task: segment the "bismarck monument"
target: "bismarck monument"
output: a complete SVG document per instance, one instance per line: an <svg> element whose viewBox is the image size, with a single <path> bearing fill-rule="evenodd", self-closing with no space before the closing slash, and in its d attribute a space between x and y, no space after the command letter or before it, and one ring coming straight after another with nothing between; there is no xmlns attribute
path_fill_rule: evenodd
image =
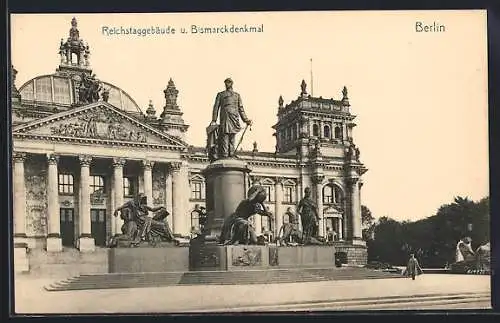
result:
<svg viewBox="0 0 500 323"><path fill-rule="evenodd" d="M259 269L274 267L301 267L334 266L335 260L333 246L323 246L318 236L318 218L316 206L307 194L300 204L300 211L305 234L297 234L300 244L292 247L281 247L277 245L268 245L256 235L250 218L258 216L273 217L263 204L267 196L265 189L259 185L254 185L247 189L247 178L251 171L247 164L236 156L237 149L246 131L253 123L246 115L240 94L233 90L233 81L229 78L224 81L226 89L217 94L213 109L212 120L207 129L207 150L210 163L203 172L206 183L207 222L203 233L196 238L191 240L189 256L190 270L243 270L248 268ZM240 118L247 124L238 144L235 147L235 136L242 130Z"/></svg>

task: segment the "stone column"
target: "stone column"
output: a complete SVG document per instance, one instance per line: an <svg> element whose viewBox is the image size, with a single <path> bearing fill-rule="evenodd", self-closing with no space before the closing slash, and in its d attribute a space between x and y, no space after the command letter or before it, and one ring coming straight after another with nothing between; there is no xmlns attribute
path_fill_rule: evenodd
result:
<svg viewBox="0 0 500 323"><path fill-rule="evenodd" d="M172 226L172 214L173 210L172 209L173 205L172 184L173 183L171 170L169 169L167 174L166 175L165 193L166 201L166 208L170 215L169 221L171 226Z"/></svg>
<svg viewBox="0 0 500 323"><path fill-rule="evenodd" d="M13 155L13 199L14 239L15 243L26 243L26 197L25 176L24 163L26 159L26 154L24 153L15 152Z"/></svg>
<svg viewBox="0 0 500 323"><path fill-rule="evenodd" d="M324 236L325 234L324 225L323 204L322 191L323 185L324 175L315 175L313 178L313 182L316 186L316 196L317 210L319 218L319 231L318 229L319 236Z"/></svg>
<svg viewBox="0 0 500 323"><path fill-rule="evenodd" d="M143 171L144 194L146 195L147 199L147 204L150 206L154 205L153 204L153 199L152 178L152 169L154 165L154 163L148 160L144 160L142 161Z"/></svg>
<svg viewBox="0 0 500 323"><path fill-rule="evenodd" d="M90 199L90 164L92 160L92 156L86 156L82 155L79 156L80 166L80 192L79 215L80 232L79 245L79 250L83 252L95 250L95 241L91 234L91 223L90 210L91 206Z"/></svg>
<svg viewBox="0 0 500 323"><path fill-rule="evenodd" d="M62 241L60 235L60 215L58 195L58 163L59 157L55 155L47 155L48 166L47 179L47 217L48 225L47 248L47 252L58 252L62 251Z"/></svg>
<svg viewBox="0 0 500 323"><path fill-rule="evenodd" d="M125 164L125 159L121 158L113 158L113 209L111 209L112 215L116 209L124 204L123 178L123 168ZM123 220L119 216L115 217L113 216L113 223L112 227L114 228L112 234L121 234L121 228L123 224Z"/></svg>
<svg viewBox="0 0 500 323"><path fill-rule="evenodd" d="M351 219L351 231L353 243L362 241L362 224L360 200L359 185L359 178L350 178L349 181L351 197L350 213Z"/></svg>
<svg viewBox="0 0 500 323"><path fill-rule="evenodd" d="M188 220L190 216L188 209L188 202L190 195L188 173L187 165L181 162L171 163L172 177L172 196L173 200L172 211L172 229L174 234L180 234L184 236L189 235L190 229L190 224Z"/></svg>
<svg viewBox="0 0 500 323"><path fill-rule="evenodd" d="M254 226L256 235L259 236L261 233L262 235L262 216L260 215L255 215L254 218Z"/></svg>
<svg viewBox="0 0 500 323"><path fill-rule="evenodd" d="M277 236L281 227L283 224L283 213L282 209L283 191L283 178L279 177L276 178L275 189L275 222L274 220L275 226L275 236Z"/></svg>
<svg viewBox="0 0 500 323"><path fill-rule="evenodd" d="M343 238L343 224L342 217L340 217L338 218L338 222L337 235L339 240L342 240Z"/></svg>

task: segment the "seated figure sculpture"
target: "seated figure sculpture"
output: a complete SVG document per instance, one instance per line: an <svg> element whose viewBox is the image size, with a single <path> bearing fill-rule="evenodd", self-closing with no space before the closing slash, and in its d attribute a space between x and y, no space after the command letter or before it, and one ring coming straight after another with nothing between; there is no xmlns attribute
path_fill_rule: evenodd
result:
<svg viewBox="0 0 500 323"><path fill-rule="evenodd" d="M288 207L285 215L288 216L288 223L284 223L280 229L280 233L277 240L280 245L289 245L294 243L301 244L303 243L303 235L299 228L299 216L293 211L291 207Z"/></svg>
<svg viewBox="0 0 500 323"><path fill-rule="evenodd" d="M223 224L220 237L219 238L219 242L223 244L230 245L242 244L247 245L254 245L258 244L258 239L254 229L249 219L251 216L265 216L269 217L272 215L266 209L263 204L267 196L265 189L260 185L253 185L248 192L248 198L241 201L233 214L226 218Z"/></svg>
<svg viewBox="0 0 500 323"><path fill-rule="evenodd" d="M454 272L469 273L488 272L490 269L490 251L489 242L483 245L479 246L475 253L472 248L471 243L472 241L470 237L465 237L458 242L456 248L456 256L455 262L451 266L451 270Z"/></svg>
<svg viewBox="0 0 500 323"><path fill-rule="evenodd" d="M147 241L149 244L154 245L159 242L164 241L171 242L174 238L171 230L166 219L169 214L164 206L154 208L147 205L147 198L144 194L140 194L134 199L127 202L115 210L114 216L118 216L119 212L124 222L122 229L122 235L114 239L109 245L115 246L118 241L129 241L131 246L138 246L141 241ZM148 212L153 212L154 214L151 218Z"/></svg>

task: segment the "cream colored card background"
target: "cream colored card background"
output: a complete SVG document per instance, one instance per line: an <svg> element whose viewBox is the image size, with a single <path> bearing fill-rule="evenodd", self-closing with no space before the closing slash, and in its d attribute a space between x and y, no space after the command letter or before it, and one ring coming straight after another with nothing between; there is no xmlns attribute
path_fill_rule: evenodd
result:
<svg viewBox="0 0 500 323"><path fill-rule="evenodd" d="M361 159L369 169L364 178L362 202L369 207L374 215L413 220L432 215L441 204L451 202L455 194L476 199L488 196L487 64L486 11L415 11L409 12L346 11L342 12L221 13L175 14L77 14L80 37L89 43L91 52L91 66L99 79L115 84L130 94L145 111L149 100L153 100L158 116L164 104L163 91L171 76L180 92L178 101L189 125L188 140L191 145L205 146L205 127L209 124L215 94L223 88L223 79L233 77L235 90L241 94L247 113L254 121L253 131L246 135L242 146L248 150L256 140L261 151L274 151L275 142L271 127L276 121L278 96L282 94L286 104L300 94L300 81L305 78L311 93L311 57L314 96L340 99L343 85L348 87L352 112L357 115L354 138L361 151ZM35 76L53 73L59 63L58 51L60 38L67 39L72 15L11 15L12 63L18 71L17 87ZM181 26L189 30L191 25L218 26L223 25L264 25L263 33L200 35L179 33ZM172 26L177 29L176 35L149 35L145 37L130 35L107 36L102 33L102 26L147 28ZM446 31L439 33L419 33L414 29L417 20L429 24L436 22L445 26Z"/></svg>

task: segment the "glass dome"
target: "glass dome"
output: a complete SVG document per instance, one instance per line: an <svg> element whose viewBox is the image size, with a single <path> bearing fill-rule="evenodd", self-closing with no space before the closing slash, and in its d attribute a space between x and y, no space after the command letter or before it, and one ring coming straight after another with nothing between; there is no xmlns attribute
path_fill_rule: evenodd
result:
<svg viewBox="0 0 500 323"><path fill-rule="evenodd" d="M53 75L45 75L34 78L22 85L19 90L23 102L34 102L42 104L53 105L64 107L69 107L76 103L75 94L76 92L74 84L70 77L55 74ZM109 90L109 96L108 103L120 109L127 111L136 112L141 111L136 102L124 91L116 86L106 82L102 82L104 88Z"/></svg>

